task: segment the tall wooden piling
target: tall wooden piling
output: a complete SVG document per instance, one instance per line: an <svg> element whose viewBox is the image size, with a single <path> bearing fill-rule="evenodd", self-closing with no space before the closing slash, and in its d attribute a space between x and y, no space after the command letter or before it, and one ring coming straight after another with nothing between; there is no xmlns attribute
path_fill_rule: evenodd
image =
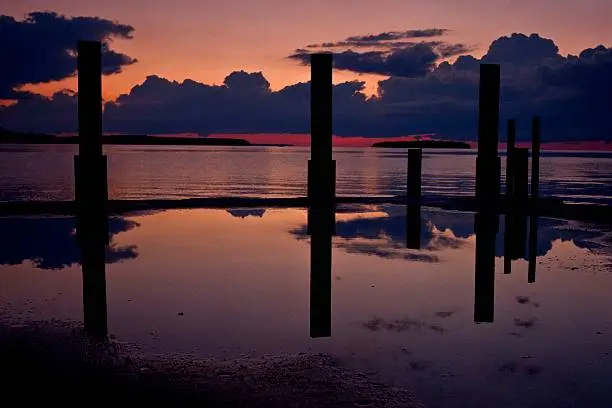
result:
<svg viewBox="0 0 612 408"><path fill-rule="evenodd" d="M335 224L335 184L336 164L332 157L332 93L333 89L332 78L332 55L328 53L321 53L311 55L311 158L308 163L308 232L311 236L310 312L310 337L326 337L331 335L331 287L332 283L331 268L331 242Z"/></svg>
<svg viewBox="0 0 612 408"><path fill-rule="evenodd" d="M490 206L498 199L500 191L500 159L498 155L499 131L500 91L500 66L496 64L481 64L480 71L479 108L478 141L478 153L476 165L476 194L480 206Z"/></svg>
<svg viewBox="0 0 612 408"><path fill-rule="evenodd" d="M335 199L335 162L332 158L332 92L333 88L332 79L332 55L327 53L312 54L311 65L311 158L309 162L308 177L308 196L311 203L327 205Z"/></svg>
<svg viewBox="0 0 612 408"><path fill-rule="evenodd" d="M534 208L538 205L537 201L540 197L539 188L540 157L541 137L541 129L540 118L536 116L533 118L532 125L532 167L531 190L531 195Z"/></svg>
<svg viewBox="0 0 612 408"><path fill-rule="evenodd" d="M97 337L104 337L107 333L107 315L105 269L105 248L109 239L107 219L108 200L107 177L107 161L102 150L102 128L101 43L94 41L80 41L78 45L78 103L79 135L79 154L74 158L75 192L77 235L81 249L83 278L83 295L84 325L87 332Z"/></svg>
<svg viewBox="0 0 612 408"><path fill-rule="evenodd" d="M108 232L106 225L107 204L108 200L107 175L107 160L102 151L102 117L101 60L101 43L96 41L80 41L78 45L78 103L79 135L79 153L75 158L74 166L75 176L75 197L77 216L81 215L81 219L87 219L87 225L100 221L99 232L107 238ZM81 228L85 225L77 225L77 232Z"/></svg>

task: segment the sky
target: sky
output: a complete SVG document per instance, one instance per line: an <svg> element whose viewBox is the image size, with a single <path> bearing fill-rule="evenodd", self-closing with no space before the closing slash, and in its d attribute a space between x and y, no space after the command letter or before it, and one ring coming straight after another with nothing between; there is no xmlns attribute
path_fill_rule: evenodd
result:
<svg viewBox="0 0 612 408"><path fill-rule="evenodd" d="M27 12L48 10L71 16L99 16L135 27L134 40L118 40L114 48L138 59L139 63L125 69L122 74L105 80L105 96L110 99L128 91L136 83L142 82L148 74L154 74L173 80L192 79L207 83L221 84L227 74L235 70L263 71L273 89L309 79L309 70L285 58L292 50L307 44L341 39L356 34L429 27L442 27L452 30L451 38L478 47L473 55L481 56L493 39L516 32L535 33L555 39L562 53L576 54L585 48L612 42L612 25L608 22L612 11L612 0L445 0L316 0L302 1L268 0L247 1L241 0L105 0L0 0L1 13L21 19ZM336 81L355 77L349 73L336 74ZM46 90L57 89L55 83Z"/></svg>
<svg viewBox="0 0 612 408"><path fill-rule="evenodd" d="M116 57L127 57L111 69L115 74L104 77L104 98L111 102L133 91L135 86L142 85L151 75L181 84L187 79L203 84L223 86L226 76L235 71L262 72L271 92L281 91L284 87L309 80L308 56L301 58L298 51L313 51L307 45L343 41L353 37L411 30L440 29L445 32L439 37L401 37L405 41L439 41L449 45L461 45L461 52L437 55L430 65L421 68L425 77L444 61L452 63L461 55L470 55L477 59L482 59L495 39L515 33L538 34L541 38L554 40L560 56L577 55L584 50L602 44L607 48L612 45L612 25L608 23L612 10L612 0L424 0L311 0L307 1L261 0L255 1L233 0L216 1L210 0L120 0L94 1L86 0L0 0L0 13L20 21L33 11L51 11L62 15L96 17L131 28L123 35L110 34L101 40L108 42ZM354 59L337 60L344 68L334 70L334 82L365 81L357 91L367 97L379 93L379 82L397 77L416 78L416 74L403 74L404 65L363 69L363 58L359 59L360 68L356 69ZM17 90L50 96L64 88L76 90L76 81L73 75L65 75L63 79L20 85ZM406 126L382 133L389 135L436 132L443 130L420 126ZM227 128L201 129L195 127L187 129L172 129L173 132L188 131L204 133L235 131ZM259 126L252 131L302 132L301 126L275 129ZM154 129L141 125L146 132L166 131L164 126ZM338 132L358 136L353 128ZM131 131L140 126L124 126ZM0 127L4 117L0 109ZM608 137L597 132L596 138ZM576 138L575 134L563 138Z"/></svg>

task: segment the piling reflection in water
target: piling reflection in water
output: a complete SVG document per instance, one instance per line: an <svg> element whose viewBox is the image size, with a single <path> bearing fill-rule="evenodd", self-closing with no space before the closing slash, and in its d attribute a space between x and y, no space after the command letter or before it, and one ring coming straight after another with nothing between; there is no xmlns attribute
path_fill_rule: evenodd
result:
<svg viewBox="0 0 612 408"><path fill-rule="evenodd" d="M332 239L335 223L335 214L333 206L313 206L309 208L308 225L308 232L311 236L310 253L310 337L314 338L331 336L331 330L332 264Z"/></svg>
<svg viewBox="0 0 612 408"><path fill-rule="evenodd" d="M421 207L418 205L412 205L408 204L410 205L406 205L406 216L405 220L406 236L406 248L410 249L414 249L418 250L421 249Z"/></svg>
<svg viewBox="0 0 612 408"><path fill-rule="evenodd" d="M78 233L79 242L81 247L82 267L83 305L84 326L87 333L97 338L102 338L106 337L108 331L107 326L107 314L106 283L105 268L106 236L103 231L99 229L96 232L95 225L100 225L100 223L93 223L88 226L80 221L79 225L83 226Z"/></svg>
<svg viewBox="0 0 612 408"><path fill-rule="evenodd" d="M533 212L530 217L529 244L528 276L528 283L534 283L536 280L536 263L538 248L537 242L538 238L538 216Z"/></svg>
<svg viewBox="0 0 612 408"><path fill-rule="evenodd" d="M487 322L492 323L494 319L495 261L496 237L499 221L498 215L493 212L484 211L476 214L474 221L474 228L476 232L475 269L475 288L474 311L474 321L477 323Z"/></svg>

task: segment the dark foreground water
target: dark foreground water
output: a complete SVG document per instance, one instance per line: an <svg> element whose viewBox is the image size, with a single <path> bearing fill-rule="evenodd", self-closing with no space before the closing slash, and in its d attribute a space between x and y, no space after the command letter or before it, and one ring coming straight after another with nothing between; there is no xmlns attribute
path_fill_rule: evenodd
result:
<svg viewBox="0 0 612 408"><path fill-rule="evenodd" d="M336 234L331 241L331 337L311 338L310 289L311 265L324 265L311 259L311 237L307 233L306 210L249 209L166 211L111 219L112 240L106 256L106 289L109 332L120 341L137 343L152 353L181 352L204 358L250 358L302 353L325 353L346 368L364 373L371 380L410 389L429 407L612 407L609 383L612 373L612 280L611 233L608 228L554 219L540 218L535 249L535 273L528 274L529 250L514 248L511 274L504 274L504 221L502 217L492 254L494 284L475 294L475 235L473 214L423 209L419 249L407 249L405 208L393 206L343 208L336 215ZM73 218L0 218L0 308L13 319L25 321L44 319L83 320L82 274ZM476 322L475 297L478 308L494 321L486 323Z"/></svg>
<svg viewBox="0 0 612 408"><path fill-rule="evenodd" d="M310 155L309 148L126 146L104 146L108 158L109 196L115 199L181 198L231 196L266 197L293 197L306 195L307 162ZM29 200L69 200L74 197L73 180L73 158L77 146L0 145L0 201ZM546 196L555 196L574 203L612 204L612 153L558 152L545 152L541 161L541 193ZM405 149L339 148L334 150L334 157L337 161L337 194L343 196L368 196L405 194L407 153ZM423 163L423 194L455 195L474 195L475 151L452 151L444 153L426 150Z"/></svg>

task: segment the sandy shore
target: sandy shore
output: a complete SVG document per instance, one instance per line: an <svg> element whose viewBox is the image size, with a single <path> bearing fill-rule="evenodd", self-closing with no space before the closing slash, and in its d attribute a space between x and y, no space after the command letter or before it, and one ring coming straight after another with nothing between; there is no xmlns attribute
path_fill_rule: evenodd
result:
<svg viewBox="0 0 612 408"><path fill-rule="evenodd" d="M184 355L150 355L136 346L112 341L97 342L88 338L77 325L63 322L33 322L25 324L0 319L0 357L3 382L3 399L25 405L42 402L46 405L121 404L129 403L182 406L231 407L405 407L423 407L409 391L371 382L363 375L339 367L333 359L325 355L292 355L250 359L228 360L197 360Z"/></svg>

